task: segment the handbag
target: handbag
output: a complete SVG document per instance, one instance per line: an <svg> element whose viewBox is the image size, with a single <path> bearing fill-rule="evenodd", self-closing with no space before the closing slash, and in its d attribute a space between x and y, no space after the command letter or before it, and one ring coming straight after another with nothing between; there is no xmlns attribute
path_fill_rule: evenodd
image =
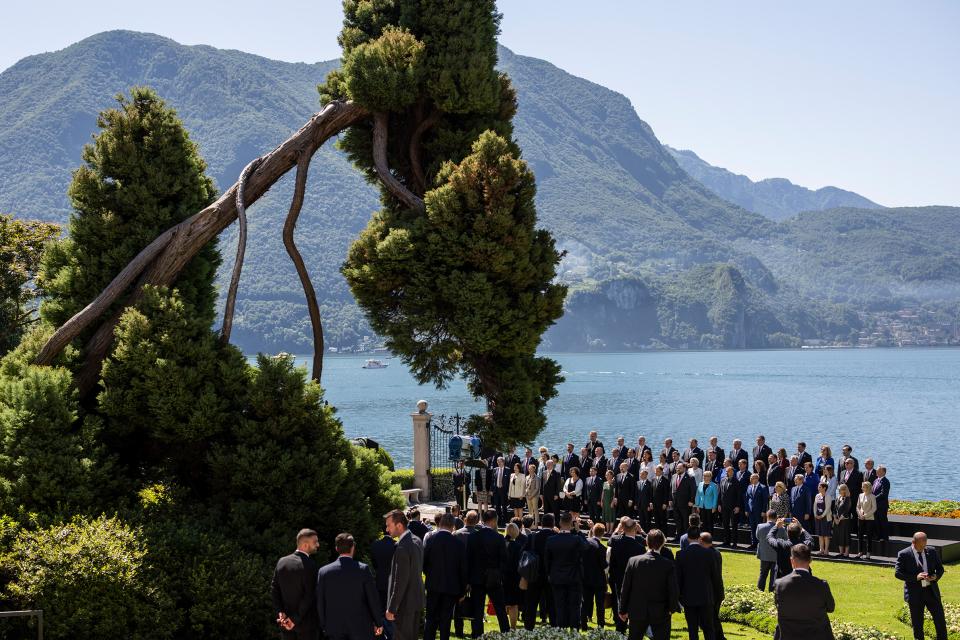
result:
<svg viewBox="0 0 960 640"><path fill-rule="evenodd" d="M522 552L518 565L518 574L530 584L538 582L539 576L539 559L535 552L527 550Z"/></svg>

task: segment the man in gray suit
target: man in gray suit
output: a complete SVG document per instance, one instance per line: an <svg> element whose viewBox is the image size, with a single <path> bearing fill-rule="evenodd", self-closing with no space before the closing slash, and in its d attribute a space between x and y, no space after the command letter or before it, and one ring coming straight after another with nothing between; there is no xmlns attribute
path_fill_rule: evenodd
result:
<svg viewBox="0 0 960 640"><path fill-rule="evenodd" d="M771 547L767 538L770 531L775 526L777 518L776 511L770 510L766 511L767 522L758 525L756 534L758 541L756 556L760 561L760 573L757 585L758 590L763 591L765 583L769 582L769 591L774 592L774 584L777 577L777 551ZM787 539L785 530L781 529L778 534L779 539Z"/></svg>
<svg viewBox="0 0 960 640"><path fill-rule="evenodd" d="M423 554L421 541L408 531L406 515L401 511L395 510L385 515L385 523L388 534L398 539L392 562L388 586L385 618L394 623L394 640L417 640L420 626L420 617L425 604L424 587L422 575Z"/></svg>
<svg viewBox="0 0 960 640"><path fill-rule="evenodd" d="M805 544L796 544L790 550L793 572L777 580L775 585L774 598L777 608L778 625L774 636L774 640L835 640L827 613L834 612L835 603L828 583L812 575L810 571L811 555L810 548Z"/></svg>

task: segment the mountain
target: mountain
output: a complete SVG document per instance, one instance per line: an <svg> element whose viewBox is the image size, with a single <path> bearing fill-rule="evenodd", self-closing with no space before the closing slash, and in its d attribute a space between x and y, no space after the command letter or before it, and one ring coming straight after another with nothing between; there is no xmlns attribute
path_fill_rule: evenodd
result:
<svg viewBox="0 0 960 640"><path fill-rule="evenodd" d="M825 238L815 239L830 222L806 214L782 224L723 199L688 174L623 96L537 59L499 49L499 67L513 78L520 99L514 132L538 180L537 203L541 225L551 230L566 253L559 276L574 287L568 306L570 328L548 335L551 349L577 348L598 338L607 345L766 346L782 342L781 332L797 338L843 335L856 326L847 310L835 310L830 301L856 300L845 283L845 265ZM84 144L96 130L97 113L113 104L112 96L139 84L153 86L180 114L221 189L230 186L249 159L269 151L296 130L320 107L315 86L339 63L293 64L206 46L184 46L159 35L114 30L93 36L60 51L27 57L0 75L0 211L62 223L70 213L66 190ZM330 143L314 157L297 239L320 298L328 346L354 346L372 334L338 270L350 243L378 207L377 193ZM232 338L245 351L308 351L311 347L308 317L296 273L282 246L281 231L292 193L291 173L249 210L249 237ZM927 241L956 210L945 209L940 214L918 209L909 228L895 225L896 210L886 210L872 234L854 234L857 245L841 256L852 261L888 243L898 251L928 250L947 266L916 274L915 289L927 274L948 286L955 251ZM613 293L621 282L643 282L665 328L626 338L599 336L614 326L587 320L589 295ZM237 231L232 227L221 236L222 286L230 275ZM873 282L896 282L892 261L863 262ZM743 324L716 321L727 313L727 300L744 313ZM664 312L672 306L691 310L675 322ZM872 211L850 212L837 217L869 220ZM902 265L920 263L904 253ZM709 311L702 322L698 305Z"/></svg>
<svg viewBox="0 0 960 640"><path fill-rule="evenodd" d="M795 184L785 178L771 178L755 182L745 176L709 164L692 151L675 149L664 145L683 170L719 196L750 211L761 214L773 220L782 220L804 211L819 211L832 208L851 207L866 209L877 209L881 206L856 193L830 186L824 187L814 191Z"/></svg>

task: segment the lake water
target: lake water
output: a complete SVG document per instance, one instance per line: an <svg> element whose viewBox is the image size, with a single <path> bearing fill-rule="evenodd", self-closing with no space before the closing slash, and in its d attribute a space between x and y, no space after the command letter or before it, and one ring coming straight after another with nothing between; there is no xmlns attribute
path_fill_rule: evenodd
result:
<svg viewBox="0 0 960 640"><path fill-rule="evenodd" d="M703 447L710 435L717 435L726 450L737 436L749 451L758 433L764 433L774 450L783 445L792 454L798 439L805 440L815 459L821 444L830 444L836 456L842 444L849 441L861 463L868 456L887 466L894 498L960 498L960 485L957 441L960 434L960 349L850 349L824 350L669 352L617 354L552 354L561 364L566 380L548 406L548 426L536 442L558 452L569 439L580 448L593 428L609 446L622 434L631 446L642 433L657 452L668 435L681 451L690 437L697 437ZM471 400L462 381L443 391L417 384L398 359L391 359L386 370L362 370L366 357L327 356L323 379L327 401L336 406L348 437L370 436L391 452L398 467L412 466L412 429L410 416L418 399L426 399L434 415L479 412L484 408Z"/></svg>

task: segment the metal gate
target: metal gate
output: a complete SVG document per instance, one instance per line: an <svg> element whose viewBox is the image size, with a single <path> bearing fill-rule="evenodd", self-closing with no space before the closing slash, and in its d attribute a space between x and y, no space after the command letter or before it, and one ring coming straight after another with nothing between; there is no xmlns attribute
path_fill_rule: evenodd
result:
<svg viewBox="0 0 960 640"><path fill-rule="evenodd" d="M430 460L431 500L449 500L453 498L452 472L456 464L456 459L451 459L450 450L451 439L456 436L466 438L466 424L467 420L458 414L449 416L443 415L431 417Z"/></svg>

